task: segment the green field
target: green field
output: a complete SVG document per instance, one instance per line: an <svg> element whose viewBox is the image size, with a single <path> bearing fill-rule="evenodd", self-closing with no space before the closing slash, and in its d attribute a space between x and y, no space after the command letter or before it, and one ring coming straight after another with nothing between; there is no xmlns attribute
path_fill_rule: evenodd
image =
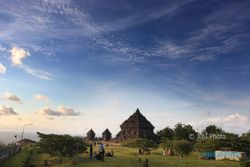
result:
<svg viewBox="0 0 250 167"><path fill-rule="evenodd" d="M178 156L168 157L163 157L161 149L152 150L150 155L137 155L138 150L137 149L122 147L117 145L115 146L111 146L106 150L114 150L115 156L112 158L105 158L105 162L101 162L97 160L88 160L88 154L82 154L79 158L80 162L76 165L73 165L73 160L77 158L64 158L62 165L53 165L53 167L69 167L73 166L80 167L142 167L144 162L145 158L149 158L149 166L152 167L179 167L177 166L184 167L238 167L241 165L237 162L229 161L201 160L198 159L198 154L194 153L187 157L185 156L181 165ZM13 157L5 161L0 163L0 167L21 167L21 162L23 158L28 150L29 149L25 148L20 153ZM32 164L36 166L42 166L45 159L55 159L55 157L51 157L46 154L39 154L33 151L30 158L29 164ZM141 158L141 162L138 161L139 158ZM94 149L97 150L97 147Z"/></svg>

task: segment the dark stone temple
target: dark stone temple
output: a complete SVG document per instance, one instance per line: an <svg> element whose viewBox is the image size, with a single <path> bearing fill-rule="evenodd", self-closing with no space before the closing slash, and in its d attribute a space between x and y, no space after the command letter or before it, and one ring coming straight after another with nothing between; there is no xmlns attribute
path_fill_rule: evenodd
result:
<svg viewBox="0 0 250 167"><path fill-rule="evenodd" d="M112 135L110 131L108 130L110 129L106 129L102 134L102 139L106 141L110 141L112 137Z"/></svg>
<svg viewBox="0 0 250 167"><path fill-rule="evenodd" d="M87 134L86 138L90 141L96 140L95 139L95 133L92 129L92 127L87 133Z"/></svg>
<svg viewBox="0 0 250 167"><path fill-rule="evenodd" d="M123 141L124 140L136 138L140 138L153 139L154 135L153 129L154 131L154 126L143 116L139 110L138 108L135 113L132 115L120 125L121 129L121 130L117 135L116 137L118 141L119 140Z"/></svg>

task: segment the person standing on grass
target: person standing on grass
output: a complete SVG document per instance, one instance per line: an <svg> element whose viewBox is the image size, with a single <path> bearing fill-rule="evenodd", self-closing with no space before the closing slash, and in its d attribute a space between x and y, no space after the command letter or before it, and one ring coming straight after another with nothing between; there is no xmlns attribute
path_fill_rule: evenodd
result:
<svg viewBox="0 0 250 167"><path fill-rule="evenodd" d="M103 143L100 143L99 148L99 152L101 157L100 160L104 162L105 151L105 147Z"/></svg>
<svg viewBox="0 0 250 167"><path fill-rule="evenodd" d="M90 144L90 159L92 159L93 155L93 146L94 145Z"/></svg>

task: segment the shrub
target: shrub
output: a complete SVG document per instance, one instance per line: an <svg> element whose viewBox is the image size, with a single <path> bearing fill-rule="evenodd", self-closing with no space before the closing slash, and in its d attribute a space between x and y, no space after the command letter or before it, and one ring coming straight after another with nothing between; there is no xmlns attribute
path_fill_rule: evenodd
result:
<svg viewBox="0 0 250 167"><path fill-rule="evenodd" d="M60 159L63 157L71 157L76 154L77 154L77 149L78 147L78 152L83 152L87 150L87 145L84 141L82 137L73 136L67 135L45 134L44 134L37 132L38 135L40 139L40 141L38 144L39 148L40 146L41 151L47 153L51 155L60 157Z"/></svg>
<svg viewBox="0 0 250 167"><path fill-rule="evenodd" d="M182 161L182 157L185 155L189 155L192 151L192 147L191 143L187 142L189 141L181 140L176 140L178 141L174 141L173 145L174 149L175 152L179 154L180 158L181 163Z"/></svg>
<svg viewBox="0 0 250 167"><path fill-rule="evenodd" d="M173 141L165 138L166 139L162 139L161 141L161 145L160 143L161 148L166 149L173 148Z"/></svg>
<svg viewBox="0 0 250 167"><path fill-rule="evenodd" d="M184 140L176 140L178 141L174 141L173 146L174 146L174 150L181 156L185 155L189 155L189 154L192 150L192 145L188 142Z"/></svg>
<svg viewBox="0 0 250 167"><path fill-rule="evenodd" d="M152 140L145 139L139 138L136 139L132 139L127 141L121 144L126 147L137 148L141 148L145 150L145 149L152 148L156 148L157 146L157 144Z"/></svg>

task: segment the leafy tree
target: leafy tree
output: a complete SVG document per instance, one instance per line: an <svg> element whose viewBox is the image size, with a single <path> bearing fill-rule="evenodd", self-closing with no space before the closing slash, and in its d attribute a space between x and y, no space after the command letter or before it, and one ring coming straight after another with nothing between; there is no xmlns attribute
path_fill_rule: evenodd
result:
<svg viewBox="0 0 250 167"><path fill-rule="evenodd" d="M246 138L242 137L237 137L239 138L231 138L221 139L215 140L217 139L198 140L195 145L196 149L201 152L210 151L212 152L223 147L229 147L234 149L237 150L245 152L249 155L250 155L250 140Z"/></svg>
<svg viewBox="0 0 250 167"><path fill-rule="evenodd" d="M236 139L240 136L239 135L234 133L230 133L224 132L224 134L226 137L226 139Z"/></svg>
<svg viewBox="0 0 250 167"><path fill-rule="evenodd" d="M179 123L175 125L174 134L174 138L177 140L185 140L192 141L192 138L191 140L190 135L193 135L194 138L196 138L198 134L193 128L191 125L187 125L180 123Z"/></svg>
<svg viewBox="0 0 250 167"><path fill-rule="evenodd" d="M250 140L250 129L247 133L243 133L242 136L242 137L247 138L249 138Z"/></svg>
<svg viewBox="0 0 250 167"><path fill-rule="evenodd" d="M158 139L162 140L163 138L166 139L171 139L169 140L173 139L174 135L174 132L171 128L167 127L157 132L157 135Z"/></svg>
<svg viewBox="0 0 250 167"><path fill-rule="evenodd" d="M220 134L225 132L220 128L215 125L210 125L208 126L204 129L202 133L213 134Z"/></svg>
<svg viewBox="0 0 250 167"><path fill-rule="evenodd" d="M191 143L187 142L189 141L181 140L175 140L173 144L175 152L179 154L181 163L182 161L182 157L185 155L189 155L192 151L192 147Z"/></svg>
<svg viewBox="0 0 250 167"><path fill-rule="evenodd" d="M70 157L77 153L77 149L80 152L87 150L87 145L81 137L73 137L69 135L60 135L50 134L48 135L37 132L38 135L40 139L40 141L38 144L39 146L42 151L51 155L60 157L60 159L65 156Z"/></svg>
<svg viewBox="0 0 250 167"><path fill-rule="evenodd" d="M221 141L211 139L208 139L204 140L198 140L195 145L196 150L200 152L213 152L218 149L227 145L227 144L221 142Z"/></svg>

